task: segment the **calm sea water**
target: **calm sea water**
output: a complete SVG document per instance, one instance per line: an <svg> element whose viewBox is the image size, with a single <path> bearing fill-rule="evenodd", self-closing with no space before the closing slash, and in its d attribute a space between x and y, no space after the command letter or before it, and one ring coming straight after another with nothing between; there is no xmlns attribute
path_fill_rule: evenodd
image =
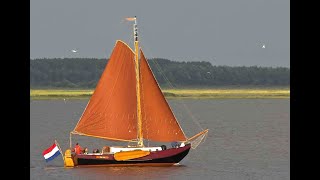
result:
<svg viewBox="0 0 320 180"><path fill-rule="evenodd" d="M223 179L234 179L238 180L251 179L277 179L290 179L290 99L227 99L222 100L212 99L204 99L202 100L168 100L175 115L187 136L190 137L206 128L210 129L207 138L195 150L191 150L187 156L181 161L179 166L167 167L88 167L64 168L61 155L47 164L42 155L42 151L49 147L56 138L63 151L69 147L69 132L73 130L89 100L48 100L30 101L30 179L142 179ZM73 142L79 142L83 146L99 148L112 142L74 135L72 138Z"/></svg>

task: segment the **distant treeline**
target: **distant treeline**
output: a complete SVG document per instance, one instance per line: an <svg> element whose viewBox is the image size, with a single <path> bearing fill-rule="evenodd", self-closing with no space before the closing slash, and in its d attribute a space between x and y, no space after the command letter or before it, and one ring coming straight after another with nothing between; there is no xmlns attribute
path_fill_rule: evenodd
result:
<svg viewBox="0 0 320 180"><path fill-rule="evenodd" d="M233 86L289 86L290 82L290 69L283 67L259 67L255 66L247 67L243 66L239 67L221 66L212 66L212 64L204 61L198 62L180 62L159 58L149 59L148 62L160 86L164 88L202 87ZM107 59L83 58L45 59L32 59L30 62L30 84L31 88L94 88L96 85L107 63Z"/></svg>

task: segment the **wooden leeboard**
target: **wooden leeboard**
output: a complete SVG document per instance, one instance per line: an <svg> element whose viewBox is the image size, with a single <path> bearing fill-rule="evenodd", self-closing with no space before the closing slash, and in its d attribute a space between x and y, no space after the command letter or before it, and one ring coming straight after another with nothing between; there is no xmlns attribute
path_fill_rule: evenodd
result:
<svg viewBox="0 0 320 180"><path fill-rule="evenodd" d="M118 161L122 161L127 160L138 158L149 155L150 153L149 151L135 150L133 151L126 151L118 152L114 154L114 159Z"/></svg>

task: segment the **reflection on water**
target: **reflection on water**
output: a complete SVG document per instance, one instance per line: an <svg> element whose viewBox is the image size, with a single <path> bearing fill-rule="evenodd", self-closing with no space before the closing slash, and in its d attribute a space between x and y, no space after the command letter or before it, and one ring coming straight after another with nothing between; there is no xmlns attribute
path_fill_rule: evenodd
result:
<svg viewBox="0 0 320 180"><path fill-rule="evenodd" d="M201 100L170 100L169 102L179 122L187 136L190 137L201 131L192 117L204 128L210 128L209 133L204 143L200 144L196 150L191 150L178 166L166 167L86 167L64 168L62 155L50 162L46 163L42 155L42 151L50 146L56 138L63 151L69 147L69 132L73 130L87 103L87 100L69 100L65 102L61 100L30 101L30 178L35 179L176 179L290 179L290 148L290 99L243 99L231 100L205 99ZM96 148L112 142L80 136L74 136L73 142L79 142L84 146ZM188 112L183 106L180 101L184 102L188 108Z"/></svg>
<svg viewBox="0 0 320 180"><path fill-rule="evenodd" d="M182 167L178 167L172 166L174 167L99 167L93 168L89 167L85 168L79 168L75 171L78 171L78 175L86 177L93 177L91 178L98 177L120 177L123 179L131 179L137 177L143 177L147 179L156 179L158 178L163 179L161 178L166 179L170 178L170 174L174 174L175 176L178 174L182 175L185 167L181 166Z"/></svg>

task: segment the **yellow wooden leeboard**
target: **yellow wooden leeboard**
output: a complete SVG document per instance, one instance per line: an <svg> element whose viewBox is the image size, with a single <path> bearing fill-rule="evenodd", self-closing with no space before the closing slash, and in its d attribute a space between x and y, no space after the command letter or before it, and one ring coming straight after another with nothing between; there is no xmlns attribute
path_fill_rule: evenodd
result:
<svg viewBox="0 0 320 180"><path fill-rule="evenodd" d="M138 158L149 155L150 153L149 151L135 150L133 151L126 151L118 152L114 154L114 159L118 161L122 161L127 160Z"/></svg>
<svg viewBox="0 0 320 180"><path fill-rule="evenodd" d="M75 165L71 154L71 150L69 149L68 148L65 152L64 161L64 166L67 167L74 167Z"/></svg>

